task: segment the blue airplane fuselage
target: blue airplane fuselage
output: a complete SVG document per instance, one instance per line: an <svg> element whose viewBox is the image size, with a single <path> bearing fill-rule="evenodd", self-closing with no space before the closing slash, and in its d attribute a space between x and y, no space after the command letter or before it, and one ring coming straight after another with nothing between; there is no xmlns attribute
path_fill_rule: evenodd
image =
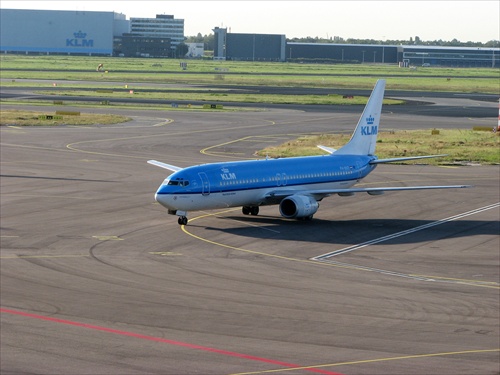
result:
<svg viewBox="0 0 500 375"><path fill-rule="evenodd" d="M216 163L194 166L186 168L169 176L158 189L156 193L156 198L158 202L170 210L177 210L188 211L194 207L198 210L239 206L243 204L248 205L259 205L279 203L265 197L270 193L276 194L282 190L291 191L296 190L303 193L308 190L335 189L348 188L358 182L374 170L375 165L368 163L376 158L372 156L354 155L327 155L317 156ZM211 197L204 200L199 197Z"/></svg>

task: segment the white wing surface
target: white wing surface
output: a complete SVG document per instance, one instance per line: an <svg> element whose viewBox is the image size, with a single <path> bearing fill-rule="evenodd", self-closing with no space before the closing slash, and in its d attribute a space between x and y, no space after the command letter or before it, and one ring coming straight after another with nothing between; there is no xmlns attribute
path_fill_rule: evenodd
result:
<svg viewBox="0 0 500 375"><path fill-rule="evenodd" d="M169 170L173 172L177 172L183 169L183 168L168 164L164 163L154 160L148 160L147 163L163 168Z"/></svg>

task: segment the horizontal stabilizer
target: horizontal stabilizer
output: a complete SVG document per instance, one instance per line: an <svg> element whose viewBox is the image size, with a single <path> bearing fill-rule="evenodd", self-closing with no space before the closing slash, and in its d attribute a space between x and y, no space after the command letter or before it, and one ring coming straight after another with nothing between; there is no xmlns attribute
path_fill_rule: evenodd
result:
<svg viewBox="0 0 500 375"><path fill-rule="evenodd" d="M447 154L443 154L439 155L428 155L424 156L404 157L396 158L380 159L376 159L371 161L370 164L377 164L394 162L405 161L423 159L427 158L431 158L442 157L447 156Z"/></svg>
<svg viewBox="0 0 500 375"><path fill-rule="evenodd" d="M148 160L147 163L163 168L169 170L173 172L176 172L181 170L184 169L173 165L172 165L164 163L154 160Z"/></svg>
<svg viewBox="0 0 500 375"><path fill-rule="evenodd" d="M317 147L326 152L330 154L332 154L337 151L337 149L331 148L326 146L318 145L317 146Z"/></svg>

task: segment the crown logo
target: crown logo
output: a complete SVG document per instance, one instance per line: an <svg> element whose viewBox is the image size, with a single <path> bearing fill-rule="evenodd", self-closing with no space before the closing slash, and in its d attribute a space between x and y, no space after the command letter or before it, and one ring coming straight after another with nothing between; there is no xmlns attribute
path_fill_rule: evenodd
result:
<svg viewBox="0 0 500 375"><path fill-rule="evenodd" d="M85 38L87 34L83 32L80 30L77 32L73 33L74 37L77 39L83 39Z"/></svg>
<svg viewBox="0 0 500 375"><path fill-rule="evenodd" d="M374 118L374 117L370 115L370 116L366 118L366 121L368 125L372 125L373 124L375 119Z"/></svg>

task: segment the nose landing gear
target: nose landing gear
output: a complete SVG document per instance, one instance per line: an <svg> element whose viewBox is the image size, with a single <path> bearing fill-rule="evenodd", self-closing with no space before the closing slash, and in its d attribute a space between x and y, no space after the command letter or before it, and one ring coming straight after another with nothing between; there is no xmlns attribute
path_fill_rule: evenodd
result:
<svg viewBox="0 0 500 375"><path fill-rule="evenodd" d="M170 210L169 208L168 213L171 215L177 215L178 217L178 224L181 225L187 225L188 221L187 215L187 211L174 210Z"/></svg>

